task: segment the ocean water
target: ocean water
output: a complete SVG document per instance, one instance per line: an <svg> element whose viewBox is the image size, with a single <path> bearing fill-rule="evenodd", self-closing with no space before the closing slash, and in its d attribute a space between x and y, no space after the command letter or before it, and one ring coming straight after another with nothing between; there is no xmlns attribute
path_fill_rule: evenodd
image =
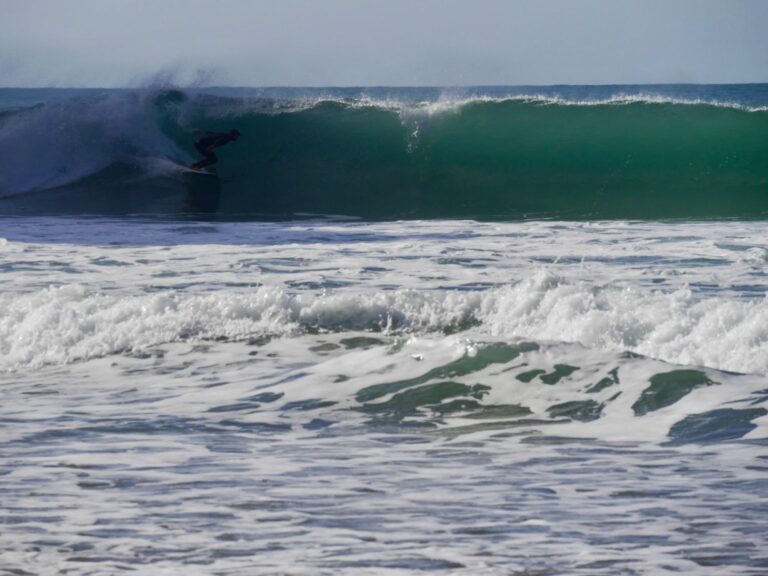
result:
<svg viewBox="0 0 768 576"><path fill-rule="evenodd" d="M356 216L371 219L479 218L484 219L559 219L765 218L768 214L768 85L716 86L500 88L452 90L420 89L302 89L183 91L174 89L105 91L0 90L0 209L7 214L140 214L149 215L210 214L231 219L288 218L303 214ZM222 150L218 186L179 176L178 164L195 159L192 128L225 131L237 126L243 135L237 143Z"/></svg>
<svg viewBox="0 0 768 576"><path fill-rule="evenodd" d="M0 575L228 575L277 574L760 575L768 573L768 108L768 85L431 89L0 90ZM192 161L191 127L240 128L244 137L220 150L219 180L200 182L181 173L175 163Z"/></svg>

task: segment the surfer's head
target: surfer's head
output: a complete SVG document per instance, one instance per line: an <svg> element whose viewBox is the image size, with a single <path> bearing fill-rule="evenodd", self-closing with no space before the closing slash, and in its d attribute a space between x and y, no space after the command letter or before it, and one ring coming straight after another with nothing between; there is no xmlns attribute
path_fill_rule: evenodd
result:
<svg viewBox="0 0 768 576"><path fill-rule="evenodd" d="M240 134L240 132L236 129L232 129L229 133L230 137L234 140L236 140L239 138Z"/></svg>

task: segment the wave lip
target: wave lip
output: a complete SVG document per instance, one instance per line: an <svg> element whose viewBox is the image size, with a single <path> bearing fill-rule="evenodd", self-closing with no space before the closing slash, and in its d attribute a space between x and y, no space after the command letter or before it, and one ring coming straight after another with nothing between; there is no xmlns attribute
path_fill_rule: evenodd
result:
<svg viewBox="0 0 768 576"><path fill-rule="evenodd" d="M404 118L417 117L421 115L431 116L446 113L457 112L468 106L479 104L489 105L511 103L546 106L602 107L611 106L646 105L667 105L709 107L737 110L747 112L768 112L768 105L749 105L734 101L698 98L692 99L650 94L619 94L604 98L584 99L574 99L558 96L547 96L533 93L500 97L492 96L474 96L462 98L446 98L435 101L425 101L413 103L386 100L364 99L353 104L360 107L368 106L399 111ZM346 100L327 100L327 101L347 104ZM318 100L314 105L320 104L324 100Z"/></svg>

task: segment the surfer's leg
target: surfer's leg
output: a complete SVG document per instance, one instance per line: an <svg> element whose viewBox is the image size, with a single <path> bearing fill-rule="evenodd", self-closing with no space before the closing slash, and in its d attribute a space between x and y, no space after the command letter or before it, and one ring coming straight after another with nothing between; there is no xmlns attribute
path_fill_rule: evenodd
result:
<svg viewBox="0 0 768 576"><path fill-rule="evenodd" d="M215 153L211 150L202 148L202 146L198 146L197 143L195 145L198 150L205 158L191 165L192 168L198 169L217 163L218 159Z"/></svg>
<svg viewBox="0 0 768 576"><path fill-rule="evenodd" d="M218 162L217 156L213 152L209 152L204 160L199 161L194 166L199 169L208 166L212 165Z"/></svg>

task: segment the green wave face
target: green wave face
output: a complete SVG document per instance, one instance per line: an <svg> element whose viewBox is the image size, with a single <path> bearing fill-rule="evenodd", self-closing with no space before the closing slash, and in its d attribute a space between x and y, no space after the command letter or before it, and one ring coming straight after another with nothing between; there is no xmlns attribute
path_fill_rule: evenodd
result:
<svg viewBox="0 0 768 576"><path fill-rule="evenodd" d="M589 104L527 99L478 100L461 103L387 106L356 101L323 101L300 108L294 100L276 111L271 101L194 96L171 90L155 94L135 93L79 98L8 113L0 121L0 210L67 210L75 212L146 213L217 212L234 217L253 215L337 214L379 219L402 218L508 218L621 219L768 217L768 111L713 104L633 100ZM191 127L217 130L239 129L243 137L219 150L218 183L192 182L179 177L173 166L159 171L155 162L186 155L187 163L196 157Z"/></svg>
<svg viewBox="0 0 768 576"><path fill-rule="evenodd" d="M299 112L276 114L253 113L220 119L208 118L202 109L194 121L222 130L237 126L244 137L221 151L220 173L232 173L235 179L225 186L221 207L226 210L266 212L315 212L380 217L510 217L543 216L578 218L758 217L768 215L768 113L700 104L643 103L580 105L545 104L521 101L474 102L454 111L409 116L395 110L324 103Z"/></svg>

